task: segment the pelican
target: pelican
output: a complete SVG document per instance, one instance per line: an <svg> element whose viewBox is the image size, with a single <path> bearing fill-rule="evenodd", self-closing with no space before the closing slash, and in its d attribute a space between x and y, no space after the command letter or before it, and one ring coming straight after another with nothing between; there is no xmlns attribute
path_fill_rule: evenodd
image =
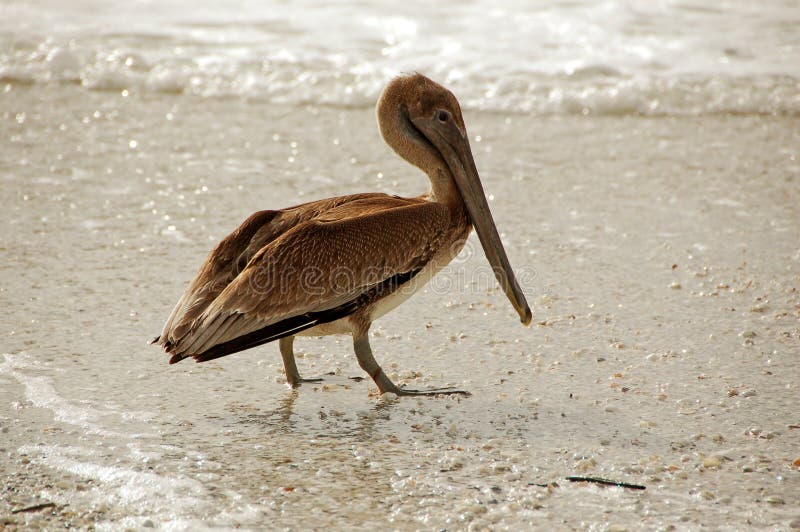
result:
<svg viewBox="0 0 800 532"><path fill-rule="evenodd" d="M395 78L387 85L376 106L377 118L382 138L397 154L426 173L432 185L428 193L411 199L379 193L364 193L319 200L280 210L265 210L254 213L212 250L170 314L160 336L154 340L170 355L170 365L190 357L200 363L278 340L288 384L294 387L305 381L299 377L292 346L296 335L350 334L359 366L372 378L381 394L390 392L400 396L466 392L446 388L430 390L411 390L396 386L375 361L367 334L372 323L409 298L460 252L473 226L500 285L525 325L530 324L532 313L513 272L500 239L479 178L458 101L450 91L419 73Z"/></svg>

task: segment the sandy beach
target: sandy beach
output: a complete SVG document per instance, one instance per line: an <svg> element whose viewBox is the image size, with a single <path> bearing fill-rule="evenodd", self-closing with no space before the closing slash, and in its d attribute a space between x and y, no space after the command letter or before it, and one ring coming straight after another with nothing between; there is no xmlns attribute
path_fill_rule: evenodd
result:
<svg viewBox="0 0 800 532"><path fill-rule="evenodd" d="M427 190L426 178L392 153L379 138L372 109L281 105L252 99L225 99L8 83L0 97L0 180L3 315L0 319L1 528L194 529L515 529L590 530L787 529L800 527L800 414L798 398L800 338L800 120L795 116L709 114L701 116L536 116L464 111L477 164L508 253L534 309L534 325L525 329L486 271L486 261L476 239L426 290L372 326L374 354L395 380L417 387L452 385L472 391L471 398L400 399L372 394L373 383L348 380L361 375L348 338L299 339L298 366L306 376L326 376L323 384L286 387L276 344L199 365L187 362L168 367L165 354L149 344L210 247L252 212L360 190L415 195ZM569 475L595 476L647 486L645 491L567 482Z"/></svg>

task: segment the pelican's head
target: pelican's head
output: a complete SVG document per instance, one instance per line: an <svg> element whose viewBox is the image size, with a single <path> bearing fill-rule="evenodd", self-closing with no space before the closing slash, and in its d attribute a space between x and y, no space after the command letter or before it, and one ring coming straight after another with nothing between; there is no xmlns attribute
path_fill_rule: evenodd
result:
<svg viewBox="0 0 800 532"><path fill-rule="evenodd" d="M481 184L469 143L459 103L450 91L419 73L398 77L391 81L384 91L377 105L378 122L383 138L398 154L427 173L432 182L434 192L438 189L453 189L452 182L465 206L497 279L524 324L529 324L532 317L531 311L515 277L500 239Z"/></svg>
<svg viewBox="0 0 800 532"><path fill-rule="evenodd" d="M446 189L452 179L451 171L432 141L416 126L416 122L435 115L442 110L441 120L450 120L466 139L466 129L457 99L449 90L419 73L394 78L385 88L377 106L377 111L379 127L384 140L402 157L427 173L432 182L434 191L438 188ZM446 186L437 187L437 180L447 180Z"/></svg>

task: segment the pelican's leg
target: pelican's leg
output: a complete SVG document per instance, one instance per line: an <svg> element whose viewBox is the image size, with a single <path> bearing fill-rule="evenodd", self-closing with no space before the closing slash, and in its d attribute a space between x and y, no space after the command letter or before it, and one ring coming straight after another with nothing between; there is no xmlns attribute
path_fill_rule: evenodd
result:
<svg viewBox="0 0 800 532"><path fill-rule="evenodd" d="M319 382L323 379L318 378L314 379L302 379L297 368L294 356L293 349L294 336L290 336L279 339L279 347L283 361L286 376L288 384L293 388L297 387L303 382Z"/></svg>
<svg viewBox="0 0 800 532"><path fill-rule="evenodd" d="M294 359L293 348L294 336L290 336L279 339L279 347L283 361L286 376L288 384L292 387L297 387L300 383L301 379Z"/></svg>
<svg viewBox="0 0 800 532"><path fill-rule="evenodd" d="M458 390L451 388L445 388L426 390L411 390L397 387L389 378L378 364L373 356L368 337L368 332L364 332L358 337L354 336L354 350L361 368L368 373L378 387L381 394L390 392L400 396L452 394L456 394L468 396L469 392Z"/></svg>

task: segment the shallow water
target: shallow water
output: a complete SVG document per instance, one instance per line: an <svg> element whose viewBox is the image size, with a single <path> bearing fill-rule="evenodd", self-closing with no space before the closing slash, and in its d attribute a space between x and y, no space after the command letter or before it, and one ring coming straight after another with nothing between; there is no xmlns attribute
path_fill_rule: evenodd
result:
<svg viewBox="0 0 800 532"><path fill-rule="evenodd" d="M208 99L178 94L87 91L78 85L8 85L2 97L0 168L2 212L0 415L5 490L0 515L11 524L183 529L220 528L583 529L787 528L798 524L798 353L800 349L800 292L798 118L765 116L639 117L524 116L466 112L476 160L511 259L534 306L534 325L526 329L484 271L485 257L475 242L424 291L373 326L373 349L392 377L416 387L455 385L473 392L471 398L399 399L371 396L372 383L348 380L361 374L347 338L298 339L299 367L304 376L326 375L326 382L292 391L285 386L277 346L270 345L208 363L167 366L165 354L148 344L211 245L256 209L281 207L314 198L370 190L412 195L426 190L426 180L382 145L370 109L294 106L236 99ZM571 483L563 478L577 473L646 484L646 492ZM44 501L56 507L11 515L10 511Z"/></svg>

